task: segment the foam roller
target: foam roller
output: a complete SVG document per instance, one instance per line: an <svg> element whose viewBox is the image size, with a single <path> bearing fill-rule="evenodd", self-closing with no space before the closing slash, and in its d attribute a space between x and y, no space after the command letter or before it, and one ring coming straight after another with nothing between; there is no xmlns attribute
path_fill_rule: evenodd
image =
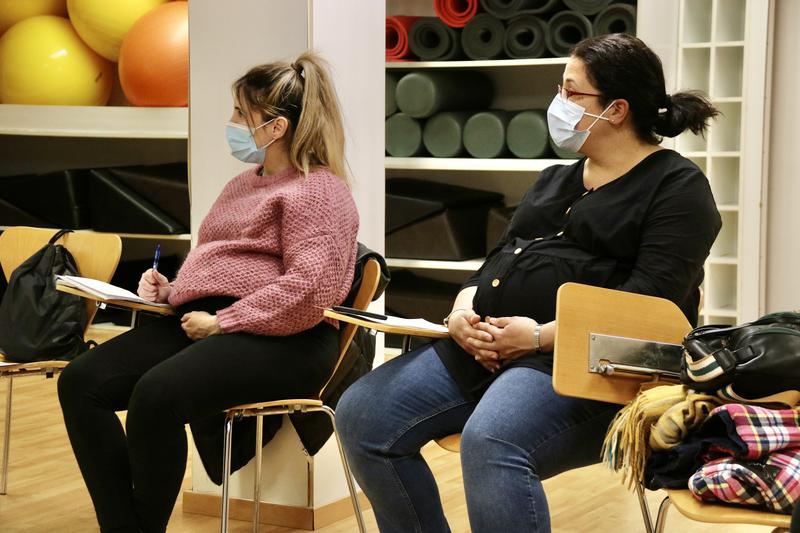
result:
<svg viewBox="0 0 800 533"><path fill-rule="evenodd" d="M521 14L527 14L542 15L554 12L563 7L562 0L481 0L481 4L485 11L498 18L503 19L508 19Z"/></svg>
<svg viewBox="0 0 800 533"><path fill-rule="evenodd" d="M427 150L435 157L457 157L463 155L464 151L463 136L464 127L468 119L472 116L472 112L462 111L460 112L441 112L428 119L423 130L423 142Z"/></svg>
<svg viewBox="0 0 800 533"><path fill-rule="evenodd" d="M543 110L527 110L516 113L509 122L506 133L506 144L513 155L519 158L543 158L550 152L548 129L546 114Z"/></svg>
<svg viewBox="0 0 800 533"><path fill-rule="evenodd" d="M393 114L397 111L397 107L395 97L396 87L401 75L395 72L389 72L387 71L385 75L385 116L387 117Z"/></svg>
<svg viewBox="0 0 800 533"><path fill-rule="evenodd" d="M511 117L511 113L504 111L485 111L474 114L466 123L464 129L464 145L469 154L477 158L496 158L505 154L507 149L506 144L506 129Z"/></svg>
<svg viewBox="0 0 800 533"><path fill-rule="evenodd" d="M398 113L386 119L385 126L385 136L386 150L392 157L409 157L419 155L423 152L422 133L422 127L419 121L403 113Z"/></svg>
<svg viewBox="0 0 800 533"><path fill-rule="evenodd" d="M612 0L563 0L567 7L574 12L587 16L596 14L612 2Z"/></svg>
<svg viewBox="0 0 800 533"><path fill-rule="evenodd" d="M491 103L493 96L493 89L489 78L481 73L464 71L454 72L413 72L403 77L398 83L396 91L396 102L400 111L414 118L426 118L440 111L453 110L486 109Z"/></svg>

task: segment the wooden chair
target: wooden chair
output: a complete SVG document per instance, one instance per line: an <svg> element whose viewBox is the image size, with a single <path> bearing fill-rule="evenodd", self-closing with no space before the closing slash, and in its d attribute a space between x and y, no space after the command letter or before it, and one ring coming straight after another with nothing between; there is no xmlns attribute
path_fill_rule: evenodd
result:
<svg viewBox="0 0 800 533"><path fill-rule="evenodd" d="M339 357L330 378L320 392L315 398L279 400L240 405L231 408L226 411L223 468L223 486L221 520L221 532L226 533L228 529L229 509L229 487L231 460L232 426L234 418L256 416L255 461L254 491L253 498L253 531L257 533L259 527L263 416L290 414L295 413L323 412L330 418L341 459L360 533L365 533L366 530L351 471L336 431L334 410L323 404L321 399L328 385L334 381L349 346L356 332L358 325L350 323L342 323L339 339ZM351 307L364 311L372 300L378 286L380 277L380 267L377 260L369 259L364 267L361 285Z"/></svg>
<svg viewBox="0 0 800 533"><path fill-rule="evenodd" d="M666 373L634 369L614 368L613 362L600 362L600 366L610 363L605 373L597 372L597 362L590 361L590 342L594 341L593 335L604 335L679 345L691 327L680 309L669 300L567 282L559 289L557 301L553 380L554 390L562 395L623 404L634 398L645 381L672 382ZM669 490L659 509L654 527L642 485L637 483L636 487L646 531L661 533L664 529L668 510L671 505L688 518L698 521L712 523L736 523L788 528L791 516L740 507L700 502L687 490ZM590 366L595 366L595 370L590 372Z"/></svg>
<svg viewBox="0 0 800 533"><path fill-rule="evenodd" d="M109 282L115 271L121 255L121 241L118 235L79 231L64 235L61 240L63 244L72 254L82 276ZM0 355L0 379L7 380L2 467L2 480L0 480L0 495L6 495L8 470L12 405L12 391L13 379L26 376L41 375L51 378L67 365L67 361L52 360L27 363L10 364ZM0 237L0 263L8 281L11 274L18 266L46 244L58 230L27 227L12 227L5 230ZM94 302L87 301L87 329L94 316L96 309Z"/></svg>

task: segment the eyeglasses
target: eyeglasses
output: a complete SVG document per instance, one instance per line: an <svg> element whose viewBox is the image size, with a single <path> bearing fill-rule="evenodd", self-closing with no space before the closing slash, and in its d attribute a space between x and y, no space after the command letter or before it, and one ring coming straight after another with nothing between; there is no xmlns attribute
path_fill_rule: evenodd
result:
<svg viewBox="0 0 800 533"><path fill-rule="evenodd" d="M600 97L603 95L598 94L581 92L577 91L573 91L562 87L561 85L557 85L557 94L560 94L563 99L567 100L575 96L589 96Z"/></svg>

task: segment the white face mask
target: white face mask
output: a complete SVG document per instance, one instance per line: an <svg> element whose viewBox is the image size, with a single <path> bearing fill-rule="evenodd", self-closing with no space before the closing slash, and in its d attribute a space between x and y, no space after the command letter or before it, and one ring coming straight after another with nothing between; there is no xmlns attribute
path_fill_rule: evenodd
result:
<svg viewBox="0 0 800 533"><path fill-rule="evenodd" d="M551 136L556 145L562 148L578 152L590 134L590 130L599 119L608 120L603 114L612 106L613 102L599 115L587 113L585 108L573 102L563 98L560 94L556 94L547 111L548 128ZM595 117L595 121L585 130L576 130L575 128L584 115Z"/></svg>
<svg viewBox="0 0 800 533"><path fill-rule="evenodd" d="M232 155L243 162L249 163L264 164L266 156L267 147L278 139L274 139L262 147L258 147L255 142L254 137L255 131L273 122L274 118L256 127L252 132L247 126L229 121L226 126L226 136Z"/></svg>

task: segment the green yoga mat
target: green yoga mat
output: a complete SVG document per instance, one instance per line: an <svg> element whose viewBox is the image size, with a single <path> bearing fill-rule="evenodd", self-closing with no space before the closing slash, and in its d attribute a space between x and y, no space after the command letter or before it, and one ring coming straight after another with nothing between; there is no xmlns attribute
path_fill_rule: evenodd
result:
<svg viewBox="0 0 800 533"><path fill-rule="evenodd" d="M562 0L480 0L480 3L486 12L500 19L508 19L521 14L528 14L541 15L548 14L563 8Z"/></svg>
<svg viewBox="0 0 800 533"><path fill-rule="evenodd" d="M582 155L573 151L565 149L558 147L553 141L551 137L549 140L550 146L553 151L558 158L565 159L576 159L582 157Z"/></svg>
<svg viewBox="0 0 800 533"><path fill-rule="evenodd" d="M426 118L440 111L453 110L486 109L491 103L493 96L493 88L491 82L487 76L478 72L464 71L439 72L433 71L419 71L407 74L398 83L396 91L396 102L400 111L414 118Z"/></svg>
<svg viewBox="0 0 800 533"><path fill-rule="evenodd" d="M630 5L617 3L609 6L600 12L593 21L593 30L595 35L611 33L624 33L635 34L636 26L636 8Z"/></svg>
<svg viewBox="0 0 800 533"><path fill-rule="evenodd" d="M563 0L567 7L573 11L588 16L596 14L612 2L614 0Z"/></svg>
<svg viewBox="0 0 800 533"><path fill-rule="evenodd" d="M556 57L564 57L568 56L572 47L580 41L593 35L592 24L588 18L580 13L569 11L561 11L552 17L549 22L549 29L546 40L549 51Z"/></svg>
<svg viewBox="0 0 800 533"><path fill-rule="evenodd" d="M393 114L397 111L397 107L395 97L396 87L401 75L395 72L386 72L385 77L385 116L387 117Z"/></svg>
<svg viewBox="0 0 800 533"><path fill-rule="evenodd" d="M464 153L463 132L465 124L474 113L470 111L447 112L438 113L427 120L423 129L423 142L426 149L435 157L442 157L449 158L462 156Z"/></svg>
<svg viewBox="0 0 800 533"><path fill-rule="evenodd" d="M472 18L463 29L461 35L461 44L464 52L471 60L489 60L498 58L503 56L505 27L502 21L486 13L481 13Z"/></svg>
<svg viewBox="0 0 800 533"><path fill-rule="evenodd" d="M508 24L504 38L504 50L509 57L517 59L526 58L538 58L543 56L547 53L546 36L548 32L547 23L540 17L533 15L521 15L510 20Z"/></svg>
<svg viewBox="0 0 800 533"><path fill-rule="evenodd" d="M550 153L550 149L547 120L545 110L526 110L517 113L510 119L506 132L506 143L511 153L518 158L542 158Z"/></svg>
<svg viewBox="0 0 800 533"><path fill-rule="evenodd" d="M385 145L386 151L390 156L397 157L409 157L419 155L423 153L424 149L422 141L422 125L419 121L402 113L397 113L386 119L385 126Z"/></svg>
<svg viewBox="0 0 800 533"><path fill-rule="evenodd" d="M505 111L484 111L475 114L466 122L463 136L465 148L470 155L477 158L495 158L505 155L507 149L506 144L506 130L512 114Z"/></svg>
<svg viewBox="0 0 800 533"><path fill-rule="evenodd" d="M424 17L415 22L409 33L409 45L412 52L424 61L446 61L460 58L462 54L459 32L449 27L436 17Z"/></svg>

